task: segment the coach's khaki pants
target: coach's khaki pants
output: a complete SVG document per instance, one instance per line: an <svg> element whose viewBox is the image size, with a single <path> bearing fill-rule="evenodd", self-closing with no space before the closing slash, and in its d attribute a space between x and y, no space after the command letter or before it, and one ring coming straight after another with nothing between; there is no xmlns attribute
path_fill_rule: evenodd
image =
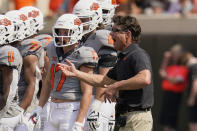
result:
<svg viewBox="0 0 197 131"><path fill-rule="evenodd" d="M151 111L132 111L134 112L130 112L123 114L126 116L127 116L126 126L125 127L121 127L119 131L150 131L152 130L153 122Z"/></svg>

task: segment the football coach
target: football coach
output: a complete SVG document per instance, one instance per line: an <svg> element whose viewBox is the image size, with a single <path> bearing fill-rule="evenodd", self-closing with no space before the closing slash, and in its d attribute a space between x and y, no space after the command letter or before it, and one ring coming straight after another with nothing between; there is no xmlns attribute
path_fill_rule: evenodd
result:
<svg viewBox="0 0 197 131"><path fill-rule="evenodd" d="M118 60L116 64L106 75L90 74L85 73L78 70L75 67L71 62L67 60L67 64L58 64L63 73L68 77L75 77L92 85L95 86L107 88L104 94L106 99L107 100L112 101L117 100L116 108L116 112L117 116L116 121L120 126L120 131L152 131L153 122L151 110L154 102L153 91L153 83L151 62L149 56L138 44L140 40L141 28L136 18L131 16L114 16L113 18L114 26L113 24L111 35L114 41L114 48L120 52L118 56Z"/></svg>

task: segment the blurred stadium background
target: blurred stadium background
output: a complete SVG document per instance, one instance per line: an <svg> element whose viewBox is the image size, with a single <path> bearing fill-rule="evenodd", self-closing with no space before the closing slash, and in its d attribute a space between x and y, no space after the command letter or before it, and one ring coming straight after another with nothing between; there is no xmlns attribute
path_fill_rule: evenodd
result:
<svg viewBox="0 0 197 131"><path fill-rule="evenodd" d="M159 114L161 106L162 99L161 80L158 73L164 51L168 50L173 44L179 43L183 46L185 50L191 51L197 55L197 0L134 0L136 1L128 0L118 0L121 5L118 11L124 11L132 15L136 16L139 21L142 28L142 34L141 41L140 45L150 54L153 68L154 75L155 99L155 104L153 110L152 109L154 120L154 131L161 131L162 127L159 123ZM23 3L21 6L28 4L34 5L38 7L44 13L45 17L45 29L40 33L47 33L51 34L52 27L55 21L60 14L71 11L72 10L72 6L77 0L17 0L0 0L0 13L4 13L8 11L19 7L15 6L16 4ZM178 127L178 131L188 131L188 118L186 104L186 91L181 105L181 108ZM179 8L172 12L171 6L172 2L177 2ZM61 5L53 5L54 1L57 4L59 3ZM68 4L62 8L61 9L62 4Z"/></svg>

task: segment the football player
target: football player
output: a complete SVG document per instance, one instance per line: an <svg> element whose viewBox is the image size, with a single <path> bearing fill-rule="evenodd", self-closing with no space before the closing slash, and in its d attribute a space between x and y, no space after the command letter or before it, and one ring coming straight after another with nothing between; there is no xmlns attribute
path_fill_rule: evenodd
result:
<svg viewBox="0 0 197 131"><path fill-rule="evenodd" d="M44 59L44 50L41 45L40 41L37 40L32 38L36 34L43 28L43 16L40 10L34 7L22 7L18 12L23 14L25 17L23 23L25 23L26 28L24 32L25 39L17 44L17 47L21 54L23 58L23 64L22 69L20 75L20 79L18 84L19 88L18 92L19 98L19 105L25 110L25 114L24 122L27 126L29 131L32 131L35 123L32 123L32 121L29 121L30 112L37 106L38 102L37 97L36 97L39 87L39 82L41 78L41 74L40 67L41 63L39 63L40 59ZM21 17L23 16L14 14L14 12L9 12L9 17L16 17L16 15L19 19L23 18Z"/></svg>
<svg viewBox="0 0 197 131"><path fill-rule="evenodd" d="M1 32L0 41L0 130L3 131L12 131L14 130L16 126L22 122L23 114L23 109L18 105L16 96L17 96L18 83L20 75L20 73L22 65L22 58L19 51L14 47L10 44L19 39L16 39L17 32L14 24L12 20L4 15L0 15L0 28Z"/></svg>
<svg viewBox="0 0 197 131"><path fill-rule="evenodd" d="M82 47L78 48L78 42L81 38L83 29L80 19L76 16L72 14L65 14L60 16L56 22L53 28L53 32L54 42L49 44L47 47L47 55L50 61L50 69L48 70L46 78L42 88L41 95L38 107L32 112L32 116L39 116L42 110L42 108L47 101L50 95L51 98L49 119L45 128L44 127L44 131L83 131L84 124L84 120L88 110L91 101L92 93L92 87L89 85L74 78L68 78L64 75L62 73L58 67L56 63L66 63L64 59L68 59L75 63L75 67L85 72L93 73L93 69L97 63L97 59L98 59L97 55L93 49L89 47Z"/></svg>
<svg viewBox="0 0 197 131"><path fill-rule="evenodd" d="M97 1L93 0L81 0L74 6L73 13L75 14L80 18L83 23L84 28L82 45L88 47L92 47L97 53L99 57L98 65L96 68L95 73L102 74L106 74L110 68L114 66L116 62L117 57L117 53L113 47L113 41L110 35L110 31L108 30L100 30L96 31L96 29L103 20L102 17L102 12L101 3ZM115 103L111 104L109 102L105 103L103 96L101 99L101 94L103 93L105 89L103 88L97 88L95 92L94 91L95 97L95 98L90 109L90 114L88 115L87 122L88 130L93 131L112 131L114 126L115 120L115 108L114 110ZM110 25L109 20L107 21L105 18L105 25ZM102 5L104 4L108 4L109 6L109 3L103 2ZM109 16L112 17L111 13Z"/></svg>
<svg viewBox="0 0 197 131"><path fill-rule="evenodd" d="M51 42L53 41L53 37L51 35L47 34L41 34L35 37L34 38L40 41L42 45L42 46L44 49L44 68L40 69L42 70L42 81L40 81L40 88L39 92L40 90L41 92L42 84L44 81L46 77L46 74L49 67L50 69L49 64L49 59L46 54L46 50L49 43L53 44ZM41 122L40 129L43 130L46 125L46 124L48 120L50 108L50 98L49 98L47 103L44 106L41 114L40 115Z"/></svg>

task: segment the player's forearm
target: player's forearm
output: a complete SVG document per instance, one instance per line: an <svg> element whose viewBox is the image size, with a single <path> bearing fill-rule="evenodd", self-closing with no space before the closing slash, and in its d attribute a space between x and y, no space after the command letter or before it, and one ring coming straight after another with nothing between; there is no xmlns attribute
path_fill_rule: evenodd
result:
<svg viewBox="0 0 197 131"><path fill-rule="evenodd" d="M96 88L95 96L95 100L96 99L103 102L105 101L104 96L105 95L101 95L105 92L106 88L100 87L101 88ZM107 67L103 66L101 67L99 67L99 74L103 75L107 75L108 71L112 68L111 67Z"/></svg>
<svg viewBox="0 0 197 131"><path fill-rule="evenodd" d="M95 99L96 99L103 102L105 101L104 96L105 95L101 95L105 92L106 88L96 88Z"/></svg>
<svg viewBox="0 0 197 131"><path fill-rule="evenodd" d="M83 123L88 111L92 98L92 93L88 94L85 94L83 95L81 100L80 103L80 109L76 119L77 122Z"/></svg>
<svg viewBox="0 0 197 131"><path fill-rule="evenodd" d="M40 96L39 105L39 106L43 107L46 103L48 100L50 96L51 87L50 89L51 86L49 81L44 81L43 84Z"/></svg>
<svg viewBox="0 0 197 131"><path fill-rule="evenodd" d="M9 90L6 90L6 91L3 96L0 96L0 110L3 109L6 104L9 93ZM6 88L8 89L10 88Z"/></svg>
<svg viewBox="0 0 197 131"><path fill-rule="evenodd" d="M93 86L97 86L98 88L98 86L103 87L105 84L103 80L104 79L104 75L92 74L85 73L81 71L78 70L76 74L76 77L81 80Z"/></svg>
<svg viewBox="0 0 197 131"><path fill-rule="evenodd" d="M20 108L21 107L25 110L30 106L32 101L35 89L35 85L33 84L29 84L31 85L28 85L22 100L20 104Z"/></svg>
<svg viewBox="0 0 197 131"><path fill-rule="evenodd" d="M2 97L0 97L0 110L1 110L5 107L6 103L6 99L5 99Z"/></svg>

